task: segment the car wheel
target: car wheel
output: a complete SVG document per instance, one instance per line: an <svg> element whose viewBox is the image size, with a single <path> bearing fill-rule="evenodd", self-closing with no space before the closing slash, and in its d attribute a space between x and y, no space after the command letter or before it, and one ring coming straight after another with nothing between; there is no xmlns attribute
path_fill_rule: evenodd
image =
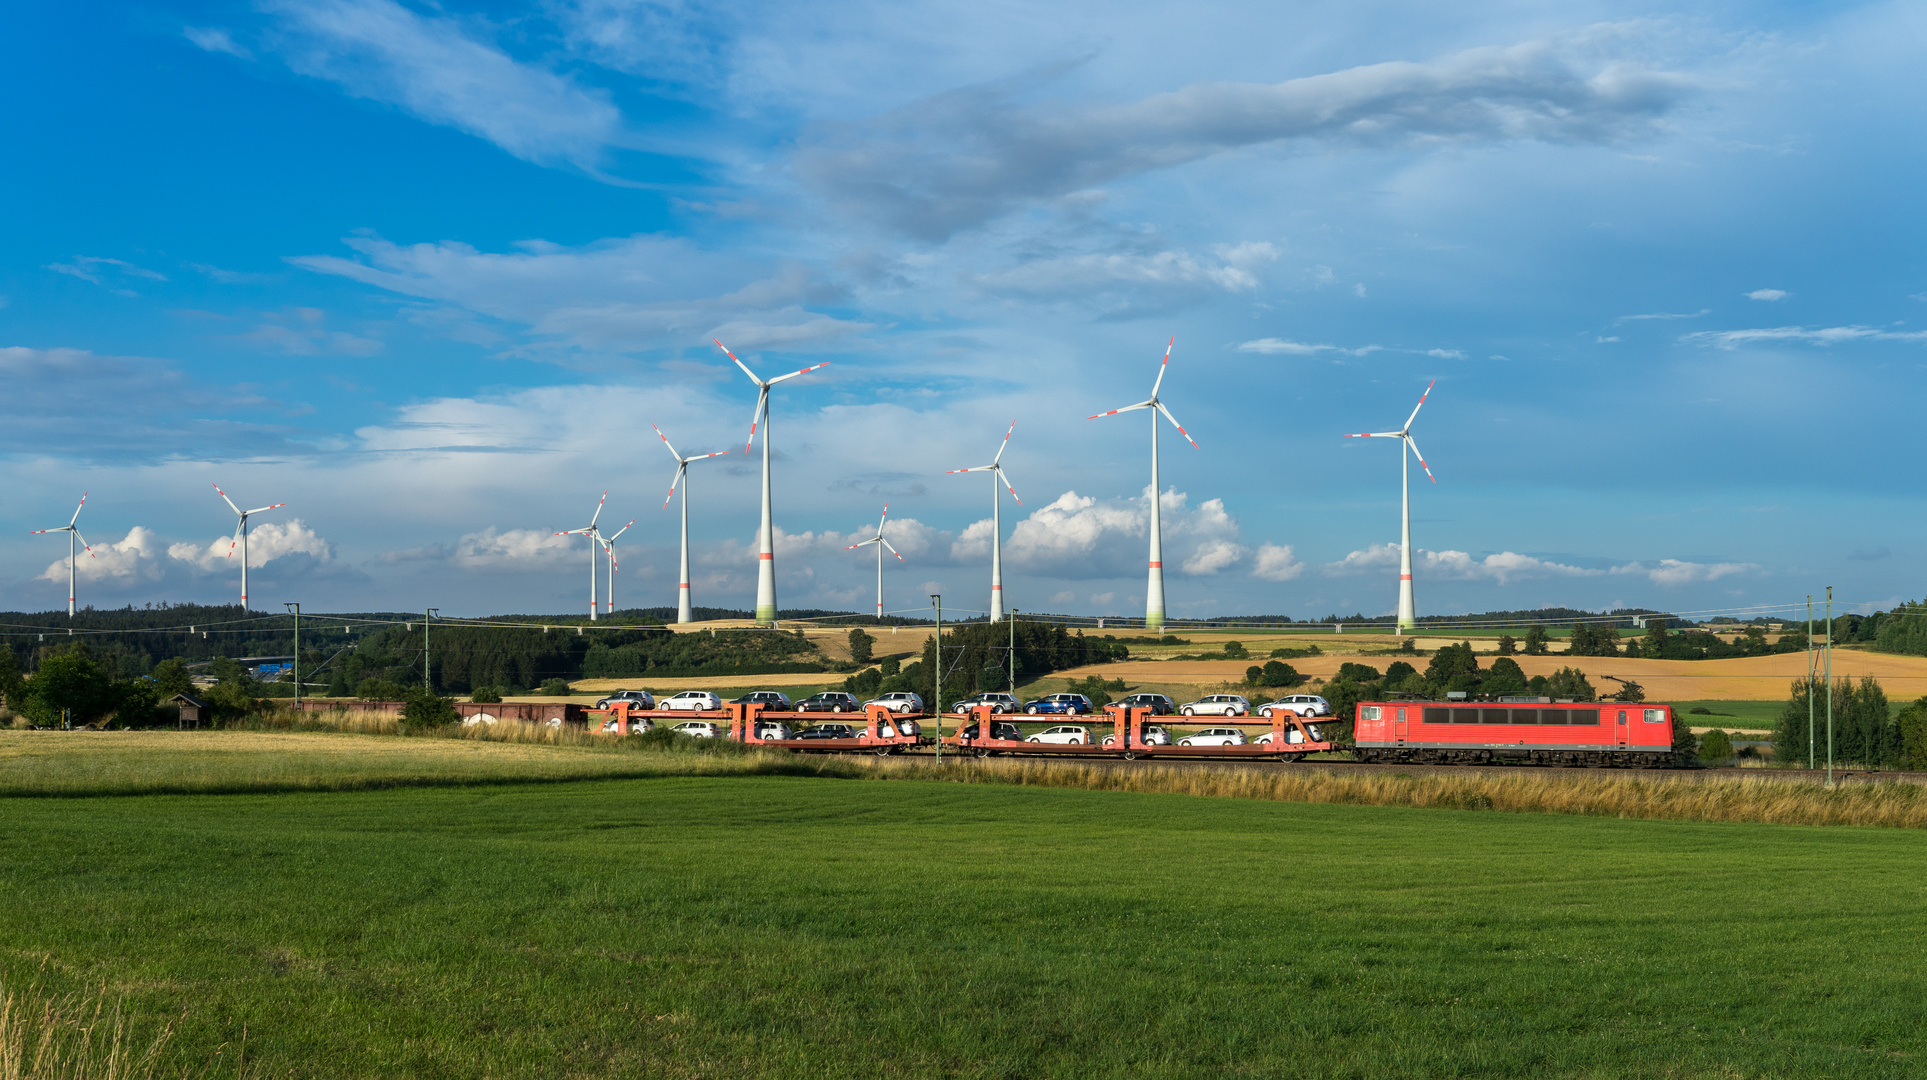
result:
<svg viewBox="0 0 1927 1080"><path fill-rule="evenodd" d="M1192 744L1190 739L1180 740L1178 745L1183 746L1191 746Z"/></svg>
<svg viewBox="0 0 1927 1080"><path fill-rule="evenodd" d="M1030 715L1038 715L1040 710L1035 706L1029 706L1026 711Z"/></svg>
<svg viewBox="0 0 1927 1080"><path fill-rule="evenodd" d="M1081 745L1081 740L1076 738L1068 739L1068 745Z"/></svg>
<svg viewBox="0 0 1927 1080"><path fill-rule="evenodd" d="M1042 739L1036 736L1032 736L1025 740L1029 743L1041 743Z"/></svg>
<svg viewBox="0 0 1927 1080"><path fill-rule="evenodd" d="M1191 708L1188 707L1182 710L1182 715L1189 716L1194 716L1196 712ZM1182 745L1189 745L1187 743Z"/></svg>

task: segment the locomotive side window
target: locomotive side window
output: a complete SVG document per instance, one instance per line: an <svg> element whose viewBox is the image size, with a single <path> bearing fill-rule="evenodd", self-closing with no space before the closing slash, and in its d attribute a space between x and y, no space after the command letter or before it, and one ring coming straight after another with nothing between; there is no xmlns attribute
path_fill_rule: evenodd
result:
<svg viewBox="0 0 1927 1080"><path fill-rule="evenodd" d="M1644 712L1644 720L1648 723L1664 723L1666 718L1665 710L1661 709L1646 709Z"/></svg>
<svg viewBox="0 0 1927 1080"><path fill-rule="evenodd" d="M1459 724L1476 724L1480 722L1480 710L1475 708L1456 708L1450 710L1452 722Z"/></svg>
<svg viewBox="0 0 1927 1080"><path fill-rule="evenodd" d="M1443 724L1452 723L1451 710L1438 707L1425 707L1423 711L1423 722L1429 724Z"/></svg>
<svg viewBox="0 0 1927 1080"><path fill-rule="evenodd" d="M1484 724L1506 724L1514 722L1514 710L1502 708L1487 708L1480 710L1482 715L1481 719Z"/></svg>
<svg viewBox="0 0 1927 1080"><path fill-rule="evenodd" d="M1564 722L1571 725L1590 726L1600 726L1600 711L1596 709L1563 710Z"/></svg>

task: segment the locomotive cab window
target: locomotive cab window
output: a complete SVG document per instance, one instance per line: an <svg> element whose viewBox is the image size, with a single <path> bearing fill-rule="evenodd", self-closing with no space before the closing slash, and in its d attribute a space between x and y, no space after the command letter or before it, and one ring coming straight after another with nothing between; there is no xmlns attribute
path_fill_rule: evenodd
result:
<svg viewBox="0 0 1927 1080"><path fill-rule="evenodd" d="M1379 707L1375 706L1361 706L1361 718L1367 721L1376 721L1380 719L1381 711Z"/></svg>
<svg viewBox="0 0 1927 1080"><path fill-rule="evenodd" d="M1646 709L1644 712L1644 721L1647 723L1664 723L1666 718L1665 710L1661 709Z"/></svg>

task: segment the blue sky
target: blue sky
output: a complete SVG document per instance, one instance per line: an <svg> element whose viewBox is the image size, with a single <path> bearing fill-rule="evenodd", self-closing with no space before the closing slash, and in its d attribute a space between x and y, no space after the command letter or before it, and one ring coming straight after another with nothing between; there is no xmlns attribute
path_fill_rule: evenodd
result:
<svg viewBox="0 0 1927 1080"><path fill-rule="evenodd" d="M886 607L981 609L988 591L988 479L943 471L986 463L1014 417L1007 469L1025 505L1004 504L1007 595L1020 610L1141 614L1149 463L1142 415L1084 420L1147 395L1167 339L1177 338L1162 396L1200 445L1163 438L1167 602L1172 615L1390 613L1396 605L1397 446L1339 436L1395 428L1436 379L1414 431L1439 481L1413 487L1420 614L1558 605L1709 611L1794 603L1830 584L1853 606L1915 597L1924 521L1912 453L1927 376L1927 271L1920 200L1927 14L1917 5L1487 4L1470 13L1411 3L1268 5L901 3L691 5L600 0L435 5L378 0L268 0L254 4L40 4L9 13L0 49L9 167L0 171L0 363L10 403L0 605L42 611L65 602L62 539L27 533L65 523L84 489L82 604L229 599L239 592L218 483L246 506L288 503L258 520L251 578L254 606L571 612L586 605L585 544L549 533L583 525L605 487L620 541L619 606L674 603L677 519L661 506L674 466L651 422L686 452L733 451L691 469L696 602L746 608L753 602L757 464L742 453L755 389L709 341L716 336L765 375L831 362L777 389L773 428L781 604L867 610L874 592L870 552L844 552L890 503L890 535L908 561L886 570Z"/></svg>

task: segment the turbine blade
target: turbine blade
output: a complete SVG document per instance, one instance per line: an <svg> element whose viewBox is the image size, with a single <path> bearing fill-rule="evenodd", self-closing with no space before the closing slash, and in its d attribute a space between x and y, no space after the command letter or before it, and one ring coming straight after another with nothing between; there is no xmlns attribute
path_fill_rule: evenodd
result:
<svg viewBox="0 0 1927 1080"><path fill-rule="evenodd" d="M1167 346L1167 350L1165 354L1153 389L1152 400L1156 400L1161 385L1162 379L1168 369L1170 354L1175 342L1174 334Z"/></svg>
<svg viewBox="0 0 1927 1080"><path fill-rule="evenodd" d="M783 381L829 366L830 362L824 362L819 364L773 378L768 383L772 386Z"/></svg>
<svg viewBox="0 0 1927 1080"><path fill-rule="evenodd" d="M729 450L725 450L706 454L693 456L685 460L691 462L724 455L730 452Z"/></svg>
<svg viewBox="0 0 1927 1080"><path fill-rule="evenodd" d="M888 504L886 503L883 509L882 515L880 517L877 529L877 536L881 536L884 525L888 512Z"/></svg>
<svg viewBox="0 0 1927 1080"><path fill-rule="evenodd" d="M77 527L73 530L76 537L80 542L82 546L91 557L98 558L92 551L90 546L85 540L83 535L78 533Z"/></svg>
<svg viewBox="0 0 1927 1080"><path fill-rule="evenodd" d="M1436 385L1436 379L1430 383L1417 404L1402 431L1403 432L1408 432L1412 423L1415 419L1426 400L1429 395L1430 390Z"/></svg>
<svg viewBox="0 0 1927 1080"><path fill-rule="evenodd" d="M663 443L670 453L680 462L684 459L681 456L669 442L666 437L657 426L652 423L652 429L656 430Z"/></svg>
<svg viewBox="0 0 1927 1080"><path fill-rule="evenodd" d="M39 535L62 531L68 531L72 526L67 527L61 527L44 530L35 530L30 532L30 535Z"/></svg>
<svg viewBox="0 0 1927 1080"><path fill-rule="evenodd" d="M668 508L678 485L682 481L688 462L682 462L672 480L672 484L666 496L663 506L664 511Z"/></svg>
<svg viewBox="0 0 1927 1080"><path fill-rule="evenodd" d="M617 539L633 525L637 519L633 519L626 524L615 534L608 539L607 543L611 545Z"/></svg>
<svg viewBox="0 0 1927 1080"><path fill-rule="evenodd" d="M712 338L719 348L727 355L755 382L761 387L767 387L765 383L738 358L717 340Z"/></svg>
<svg viewBox="0 0 1927 1080"><path fill-rule="evenodd" d="M77 521L78 516L84 506L88 494L84 492L79 504L77 506L75 513L70 521L70 526L74 525Z"/></svg>
<svg viewBox="0 0 1927 1080"><path fill-rule="evenodd" d="M765 384L759 391L759 396L752 414L752 421L748 440L744 452L748 453L753 446L757 428L764 414L768 399L768 388Z"/></svg>
<svg viewBox="0 0 1927 1080"><path fill-rule="evenodd" d="M231 540L229 551L222 557L231 557L236 547L242 531L245 527L246 518L243 516L237 526L236 532Z"/></svg>
<svg viewBox="0 0 1927 1080"><path fill-rule="evenodd" d="M1432 474L1422 454L1417 447L1415 441L1409 435L1405 435L1403 440L1411 449L1414 454L1418 459L1422 467L1431 481L1436 484L1436 479Z"/></svg>
<svg viewBox="0 0 1927 1080"><path fill-rule="evenodd" d="M1394 438L1400 438L1404 437L1402 432L1382 432L1380 433L1369 433L1349 434L1342 437L1371 437Z"/></svg>
<svg viewBox="0 0 1927 1080"><path fill-rule="evenodd" d="M980 471L989 471L997 466L992 465L951 470L947 470L945 474L951 474L968 473Z"/></svg>
<svg viewBox="0 0 1927 1080"><path fill-rule="evenodd" d="M1101 417L1115 415L1126 412L1153 407L1154 401L1146 401L1115 409L1088 417L1086 419L1096 419Z"/></svg>
<svg viewBox="0 0 1927 1080"><path fill-rule="evenodd" d="M606 499L608 492L606 488L592 517L592 521L588 529L594 531L601 511L606 503Z"/></svg>
<svg viewBox="0 0 1927 1080"><path fill-rule="evenodd" d="M886 538L878 537L879 542L902 562L908 562L889 543Z"/></svg>
<svg viewBox="0 0 1927 1080"><path fill-rule="evenodd" d="M1013 498L1022 506L1022 502L1008 480L1007 475L1000 467L994 471L996 471L998 477L1010 492Z"/></svg>
<svg viewBox="0 0 1927 1080"><path fill-rule="evenodd" d="M1183 436L1197 449L1198 445L1195 441L1164 405L1160 402L1156 407L1161 414L1175 426Z"/></svg>
<svg viewBox="0 0 1927 1080"><path fill-rule="evenodd" d="M242 513L240 510L226 494L223 490L218 487L218 483L212 485L217 492L238 515Z"/></svg>
<svg viewBox="0 0 1927 1080"><path fill-rule="evenodd" d="M251 515L283 507L287 503L283 503L251 510L244 512L248 515Z"/></svg>
<svg viewBox="0 0 1927 1080"><path fill-rule="evenodd" d="M1012 432L1014 432L1015 421L1014 419L997 452L992 464L994 466L1000 462L1002 453L1007 449Z"/></svg>

